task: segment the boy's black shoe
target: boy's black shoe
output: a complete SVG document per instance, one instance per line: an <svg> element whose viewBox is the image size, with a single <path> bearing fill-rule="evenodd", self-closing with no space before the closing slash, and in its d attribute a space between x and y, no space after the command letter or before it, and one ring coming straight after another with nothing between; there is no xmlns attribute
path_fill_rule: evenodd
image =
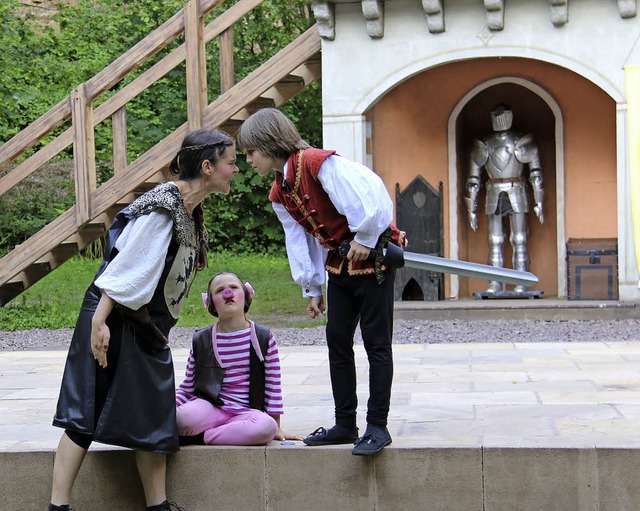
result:
<svg viewBox="0 0 640 511"><path fill-rule="evenodd" d="M340 425L336 425L328 430L323 427L320 427L306 437L303 441L306 445L314 446L345 444L353 443L358 438L358 428L349 429Z"/></svg>
<svg viewBox="0 0 640 511"><path fill-rule="evenodd" d="M377 453L383 449L386 446L392 443L392 439L386 427L373 425L368 425L364 435L356 440L355 445L352 451L352 455L372 455Z"/></svg>
<svg viewBox="0 0 640 511"><path fill-rule="evenodd" d="M69 507L69 505L59 505L61 506L54 505L50 503L45 511L72 511L74 510Z"/></svg>
<svg viewBox="0 0 640 511"><path fill-rule="evenodd" d="M180 507L176 504L172 502L165 500L164 502L158 505L146 507L148 511L170 511L174 510L179 511L184 511L184 508Z"/></svg>

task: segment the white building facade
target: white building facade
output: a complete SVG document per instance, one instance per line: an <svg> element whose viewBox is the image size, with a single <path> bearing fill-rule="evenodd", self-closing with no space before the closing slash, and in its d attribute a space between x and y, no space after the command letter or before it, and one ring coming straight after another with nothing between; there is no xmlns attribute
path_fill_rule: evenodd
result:
<svg viewBox="0 0 640 511"><path fill-rule="evenodd" d="M532 272L544 276L545 296L567 297L567 241L572 238L615 238L617 242L617 284L620 300L640 302L639 274L634 235L634 213L638 230L640 186L636 179L640 145L635 130L638 91L632 79L640 64L640 21L635 0L362 0L314 0L313 5L322 40L323 145L371 167L382 176L391 193L397 182L405 186L417 175L443 183L445 257L477 260L482 249L476 253L462 205L468 139L475 133L471 127L501 95L520 106L521 123L543 137L547 160L545 217L552 218L530 235L530 244L545 245L531 255ZM472 293L474 285L461 285L461 278L448 276L446 298L461 298ZM539 110L547 111L546 120L533 120Z"/></svg>

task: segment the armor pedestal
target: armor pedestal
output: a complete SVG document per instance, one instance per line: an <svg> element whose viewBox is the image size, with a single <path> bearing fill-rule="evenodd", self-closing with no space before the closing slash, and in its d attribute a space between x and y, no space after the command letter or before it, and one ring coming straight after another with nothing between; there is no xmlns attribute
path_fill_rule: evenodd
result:
<svg viewBox="0 0 640 511"><path fill-rule="evenodd" d="M544 292L539 290L535 290L520 292L510 290L500 291L494 293L489 293L485 291L477 292L472 293L476 299L508 299L521 298L536 299L540 297Z"/></svg>

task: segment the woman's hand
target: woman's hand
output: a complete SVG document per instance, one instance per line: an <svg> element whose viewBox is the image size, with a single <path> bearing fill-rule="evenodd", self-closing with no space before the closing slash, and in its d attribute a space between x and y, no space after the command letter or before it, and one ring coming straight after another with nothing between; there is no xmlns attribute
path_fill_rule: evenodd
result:
<svg viewBox="0 0 640 511"><path fill-rule="evenodd" d="M94 358L102 368L107 368L107 351L109 346L110 336L110 331L106 323L100 322L92 321L91 340L91 347Z"/></svg>
<svg viewBox="0 0 640 511"><path fill-rule="evenodd" d="M109 346L110 336L110 331L106 323L107 318L115 306L116 302L107 295L103 293L92 319L91 340L91 347L94 358L102 368L107 368L107 351Z"/></svg>

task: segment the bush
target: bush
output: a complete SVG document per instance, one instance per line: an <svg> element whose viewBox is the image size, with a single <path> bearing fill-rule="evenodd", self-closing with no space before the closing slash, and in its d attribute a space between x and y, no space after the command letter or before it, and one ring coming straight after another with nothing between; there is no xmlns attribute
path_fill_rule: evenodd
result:
<svg viewBox="0 0 640 511"><path fill-rule="evenodd" d="M251 315L281 317L304 316L306 304L299 286L292 281L287 259L283 256L270 256L262 254L242 254L230 251L210 254L208 268L197 274L184 303L182 313L177 326L190 327L201 327L215 321L204 308L200 294L206 291L209 280L219 271L233 271L244 281L249 281L257 293L251 308ZM5 331L39 328L54 329L74 327L84 295L100 264L99 260L76 256L45 277L8 304L0 309L0 323ZM299 324L305 326L320 324L317 320Z"/></svg>
<svg viewBox="0 0 640 511"><path fill-rule="evenodd" d="M31 123L68 95L75 86L89 79L183 7L183 0L79 0L55 3L59 11L46 23L38 22L34 16L22 14L18 0L0 0L0 68L0 145ZM236 176L230 195L209 197L205 204L205 216L211 235L210 250L217 252L230 248L243 252L284 254L284 239L282 230L268 200L269 178L262 179L244 163L243 155L239 155L240 173ZM234 48L237 79L241 79L314 23L308 0L266 0L241 21L241 29L234 30ZM51 180L45 177L34 178L26 185L0 197L0 255L4 255L74 204L73 174ZM157 84L127 105L127 121L129 161L133 160L185 121L186 103L184 69L177 68ZM298 124L302 136L313 145L321 146L322 119L320 85L315 83L283 106L283 110ZM99 184L108 178L112 150L109 120L96 128L96 152ZM219 95L218 54L207 49L209 100ZM227 0L211 16L226 10L235 2ZM105 96L124 86L138 75L134 73ZM136 72L141 72L166 53L166 49ZM71 160L71 149L62 154Z"/></svg>

